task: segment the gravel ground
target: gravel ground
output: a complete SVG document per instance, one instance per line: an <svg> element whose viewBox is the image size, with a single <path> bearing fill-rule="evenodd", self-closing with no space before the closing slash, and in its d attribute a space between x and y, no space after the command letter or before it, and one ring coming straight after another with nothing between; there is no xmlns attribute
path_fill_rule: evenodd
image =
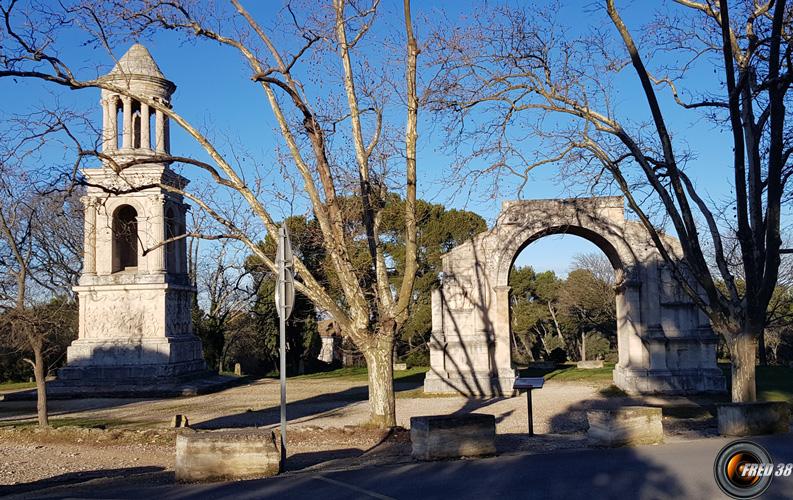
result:
<svg viewBox="0 0 793 500"><path fill-rule="evenodd" d="M84 399L50 402L52 423L81 425L43 431L19 424L35 420L35 402L0 402L0 486L0 494L30 495L32 491L64 485L132 477L148 482L173 481L175 429L168 429L173 414L185 414L194 428L207 429L252 426L276 428L279 420L279 384L273 380L262 380L209 395L163 400ZM310 468L342 468L410 460L409 432L405 430L390 433L364 427L368 418L365 382L336 379L291 380L288 384L290 429L287 434L290 470ZM586 409L633 404L687 404L692 402L683 398L674 399L610 397L603 394L603 386L551 381L533 395L535 439L527 436L526 397L469 400L461 397L397 397L397 423L407 430L411 416L471 412L492 414L496 417L499 453L540 453L560 449L585 447ZM693 420L665 419L667 438L674 441L713 434L713 420L706 414ZM397 389L412 391L416 386L404 386ZM108 429L84 428L93 425Z"/></svg>

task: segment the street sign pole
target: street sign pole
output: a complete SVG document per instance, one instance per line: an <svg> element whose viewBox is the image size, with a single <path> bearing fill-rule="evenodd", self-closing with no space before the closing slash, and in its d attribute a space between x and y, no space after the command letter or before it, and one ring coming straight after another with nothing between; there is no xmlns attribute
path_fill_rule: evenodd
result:
<svg viewBox="0 0 793 500"><path fill-rule="evenodd" d="M282 468L285 469L286 459L286 355L286 320L283 301L279 308L279 318L280 328L279 339L280 347L279 351L280 361L279 369L280 379L280 440L281 460ZM279 271L279 287L280 297L286 297L285 274L285 267L282 262Z"/></svg>
<svg viewBox="0 0 793 500"><path fill-rule="evenodd" d="M280 448L281 468L284 469L286 464L286 334L286 321L290 315L294 304L294 290L293 257L288 231L285 225L279 229L276 263L278 278L275 300L279 318L279 340L280 346L279 350L280 362L279 366L280 378Z"/></svg>

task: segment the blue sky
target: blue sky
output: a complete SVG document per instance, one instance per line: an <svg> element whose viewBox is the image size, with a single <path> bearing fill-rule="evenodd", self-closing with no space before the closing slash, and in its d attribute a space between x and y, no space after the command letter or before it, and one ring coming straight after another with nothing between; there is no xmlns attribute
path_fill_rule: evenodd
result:
<svg viewBox="0 0 793 500"><path fill-rule="evenodd" d="M260 89L249 80L250 72L229 49L207 42L186 42L171 32L143 41L166 76L178 85L173 100L174 107L192 122L213 131L213 135L230 137L232 142L243 145L256 160L265 165L273 163L273 151L280 142L275 129L275 121ZM704 188L706 197L720 198L729 193L731 144L727 135L702 119L701 115L676 108L668 95L663 95L663 103L671 129L697 151L698 157L689 163L688 170L697 185ZM503 200L514 199L514 193L505 188L501 199L478 202L457 197L449 199L443 187L453 160L445 150L443 134L432 124L429 112L421 115L418 167L420 197L475 211L492 223ZM77 108L94 111L97 127L101 119L98 90L74 92L31 81L14 81L0 79L1 112L5 115L26 112L37 106L45 106L54 99ZM531 265L540 270L551 269L563 275L567 272L572 256L578 253L596 251L596 247L576 236L545 238L527 247L517 261L517 265ZM63 57L85 79L110 69L112 61L106 53L86 45L87 37L73 32L68 40L59 40ZM425 31L420 23L424 19L438 19L442 10L451 23L466 24L469 13L478 8L481 2L417 2L413 3L414 20L420 38ZM524 199L557 197L580 194L566 189L559 181L554 166L535 170L522 194ZM609 28L608 19L590 2L565 2L558 15L576 29ZM647 116L645 104L631 73L627 71L616 99L627 116ZM625 22L637 32L641 24L650 20L653 11L645 7L656 2L621 2ZM281 7L281 2L259 2L245 1L267 30L275 27L275 14ZM172 152L179 155L205 157L194 141L182 132L175 130L172 134ZM386 27L399 29L401 20L401 2L387 0L384 6L386 13L381 18ZM45 159L52 164L66 161L68 153L56 146L51 148ZM134 40L115 48L115 56L119 58ZM698 85L700 77L710 80L712 75L695 73L693 84ZM271 182L276 190L282 181L274 176ZM97 69L97 60L104 65Z"/></svg>

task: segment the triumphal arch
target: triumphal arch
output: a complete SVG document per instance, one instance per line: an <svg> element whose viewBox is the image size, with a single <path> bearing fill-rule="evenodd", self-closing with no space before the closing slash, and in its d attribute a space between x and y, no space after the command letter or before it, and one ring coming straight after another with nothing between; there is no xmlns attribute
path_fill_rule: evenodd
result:
<svg viewBox="0 0 793 500"><path fill-rule="evenodd" d="M531 242L550 234L573 234L591 241L605 253L615 270L617 279L616 294L617 331L619 360L613 372L614 384L629 393L687 393L724 391L724 378L716 363L717 340L706 317L683 292L640 222L625 219L623 197L516 201L505 202L494 227L452 250L443 257L442 285L432 295L432 336L430 344L430 368L423 387L426 392L457 393L475 397L484 397L511 394L516 373L511 361L510 302L509 274L516 257ZM679 242L667 236L668 245L676 255L681 255Z"/></svg>

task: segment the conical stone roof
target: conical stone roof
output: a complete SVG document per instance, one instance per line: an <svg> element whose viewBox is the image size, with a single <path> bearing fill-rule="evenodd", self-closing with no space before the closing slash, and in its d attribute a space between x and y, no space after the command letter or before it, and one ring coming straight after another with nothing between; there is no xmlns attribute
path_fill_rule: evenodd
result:
<svg viewBox="0 0 793 500"><path fill-rule="evenodd" d="M126 76L137 75L153 77L167 80L163 74L149 52L143 45L136 43L121 57L109 75L122 75Z"/></svg>

